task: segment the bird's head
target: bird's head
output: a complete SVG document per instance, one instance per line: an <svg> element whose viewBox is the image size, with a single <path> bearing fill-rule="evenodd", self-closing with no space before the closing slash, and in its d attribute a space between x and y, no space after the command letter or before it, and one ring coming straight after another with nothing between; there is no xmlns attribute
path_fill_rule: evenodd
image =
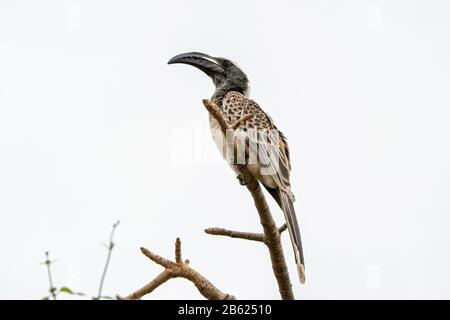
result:
<svg viewBox="0 0 450 320"><path fill-rule="evenodd" d="M172 64L179 63L191 65L199 69L208 75L212 80L217 90L224 91L237 91L243 94L248 94L249 88L249 82L245 74L236 64L229 60L224 58L208 56L210 55L197 52L181 53L168 61L168 64Z"/></svg>

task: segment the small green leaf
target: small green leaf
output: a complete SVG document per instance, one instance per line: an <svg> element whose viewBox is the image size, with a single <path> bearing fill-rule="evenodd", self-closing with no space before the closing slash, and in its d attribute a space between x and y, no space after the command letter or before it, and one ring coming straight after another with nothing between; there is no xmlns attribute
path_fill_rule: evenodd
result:
<svg viewBox="0 0 450 320"><path fill-rule="evenodd" d="M85 296L85 294L81 292L75 292L69 288L67 287L63 287L58 291L61 293L66 293L72 295Z"/></svg>
<svg viewBox="0 0 450 320"><path fill-rule="evenodd" d="M49 298L50 297L46 296L41 299L42 300L49 300Z"/></svg>
<svg viewBox="0 0 450 320"><path fill-rule="evenodd" d="M62 287L59 291L63 293L71 294L75 294L70 288L66 287Z"/></svg>

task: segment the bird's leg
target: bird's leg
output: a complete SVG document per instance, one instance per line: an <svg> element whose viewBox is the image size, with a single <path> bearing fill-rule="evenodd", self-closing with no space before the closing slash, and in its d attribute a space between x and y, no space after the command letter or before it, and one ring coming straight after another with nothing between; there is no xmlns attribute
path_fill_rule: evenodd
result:
<svg viewBox="0 0 450 320"><path fill-rule="evenodd" d="M243 175L238 174L236 178L239 180L240 185L245 186L248 184L242 176Z"/></svg>

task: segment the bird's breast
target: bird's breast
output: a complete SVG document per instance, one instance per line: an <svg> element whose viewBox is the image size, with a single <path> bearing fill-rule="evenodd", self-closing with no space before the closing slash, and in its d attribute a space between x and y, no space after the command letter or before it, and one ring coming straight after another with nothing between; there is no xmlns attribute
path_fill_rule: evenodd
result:
<svg viewBox="0 0 450 320"><path fill-rule="evenodd" d="M222 156L223 157L225 158L225 152L224 145L225 137L218 122L213 116L209 115L209 121L211 134L214 141Z"/></svg>

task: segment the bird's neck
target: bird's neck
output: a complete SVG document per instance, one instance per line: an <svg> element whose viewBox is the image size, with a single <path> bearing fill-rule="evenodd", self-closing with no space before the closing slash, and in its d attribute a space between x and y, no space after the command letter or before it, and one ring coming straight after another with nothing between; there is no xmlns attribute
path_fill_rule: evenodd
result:
<svg viewBox="0 0 450 320"><path fill-rule="evenodd" d="M225 96L228 92L233 91L239 92L243 94L248 97L248 89L246 88L240 88L236 86L224 85L217 87L211 99L213 103L216 103L222 110L222 101Z"/></svg>
<svg viewBox="0 0 450 320"><path fill-rule="evenodd" d="M230 90L223 87L217 87L211 99L213 103L214 102L216 104L222 109L222 101L225 96Z"/></svg>

